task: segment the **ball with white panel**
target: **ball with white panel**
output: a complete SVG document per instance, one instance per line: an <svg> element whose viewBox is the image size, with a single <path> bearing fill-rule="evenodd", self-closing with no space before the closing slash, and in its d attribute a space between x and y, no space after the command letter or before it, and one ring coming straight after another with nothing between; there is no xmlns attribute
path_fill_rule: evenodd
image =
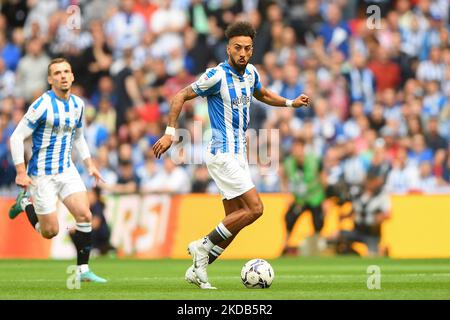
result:
<svg viewBox="0 0 450 320"><path fill-rule="evenodd" d="M244 285L248 288L252 288L262 289L270 287L274 279L275 274L272 267L266 260L262 259L252 259L246 263L243 267L241 271L241 278Z"/></svg>

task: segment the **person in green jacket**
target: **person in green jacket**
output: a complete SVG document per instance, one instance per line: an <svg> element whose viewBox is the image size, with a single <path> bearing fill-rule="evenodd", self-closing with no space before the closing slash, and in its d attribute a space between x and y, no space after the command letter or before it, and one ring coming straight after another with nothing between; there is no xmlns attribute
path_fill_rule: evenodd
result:
<svg viewBox="0 0 450 320"><path fill-rule="evenodd" d="M285 216L286 227L287 233L286 242L283 254L290 254L297 250L288 246L288 239L297 220L304 211L310 211L312 215L315 234L308 240L309 254L315 254L318 250L319 235L324 223L324 216L322 206L325 199L325 189L321 182L321 160L313 154L305 152L305 142L302 138L297 138L292 142L291 153L284 161L284 178L289 190L294 196L294 200L287 212Z"/></svg>

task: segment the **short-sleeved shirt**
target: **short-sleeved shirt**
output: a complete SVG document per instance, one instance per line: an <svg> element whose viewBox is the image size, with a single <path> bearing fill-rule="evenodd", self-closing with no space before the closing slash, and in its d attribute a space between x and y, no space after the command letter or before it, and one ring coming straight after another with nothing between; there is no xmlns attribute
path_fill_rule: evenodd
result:
<svg viewBox="0 0 450 320"><path fill-rule="evenodd" d="M209 69L195 82L191 86L194 91L201 97L207 97L208 109L212 131L212 138L209 146L211 153L216 154L216 152L241 154L246 153L246 136L245 136L249 121L249 109L255 89L261 89L260 77L256 69L252 64L248 64L243 75L236 72L228 62L223 62L217 66Z"/></svg>

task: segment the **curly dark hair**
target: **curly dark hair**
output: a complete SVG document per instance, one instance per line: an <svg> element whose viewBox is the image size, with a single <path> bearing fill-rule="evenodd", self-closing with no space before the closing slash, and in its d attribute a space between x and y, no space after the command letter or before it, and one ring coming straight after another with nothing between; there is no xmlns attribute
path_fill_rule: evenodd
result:
<svg viewBox="0 0 450 320"><path fill-rule="evenodd" d="M256 32L252 25L250 23L243 21L239 21L228 26L225 32L225 37L229 40L234 37L239 36L248 36L253 40L256 34Z"/></svg>

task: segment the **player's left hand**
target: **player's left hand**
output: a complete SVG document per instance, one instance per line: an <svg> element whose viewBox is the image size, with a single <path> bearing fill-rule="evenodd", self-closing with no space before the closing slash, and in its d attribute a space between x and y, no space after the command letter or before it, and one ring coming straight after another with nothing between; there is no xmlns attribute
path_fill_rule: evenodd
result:
<svg viewBox="0 0 450 320"><path fill-rule="evenodd" d="M310 99L307 95L303 94L302 94L296 98L293 102L292 107L297 108L304 106L308 106L310 103Z"/></svg>
<svg viewBox="0 0 450 320"><path fill-rule="evenodd" d="M87 168L89 175L94 177L95 178L95 182L94 186L98 185L101 182L105 183L105 181L98 170L94 165L91 165L91 166Z"/></svg>

